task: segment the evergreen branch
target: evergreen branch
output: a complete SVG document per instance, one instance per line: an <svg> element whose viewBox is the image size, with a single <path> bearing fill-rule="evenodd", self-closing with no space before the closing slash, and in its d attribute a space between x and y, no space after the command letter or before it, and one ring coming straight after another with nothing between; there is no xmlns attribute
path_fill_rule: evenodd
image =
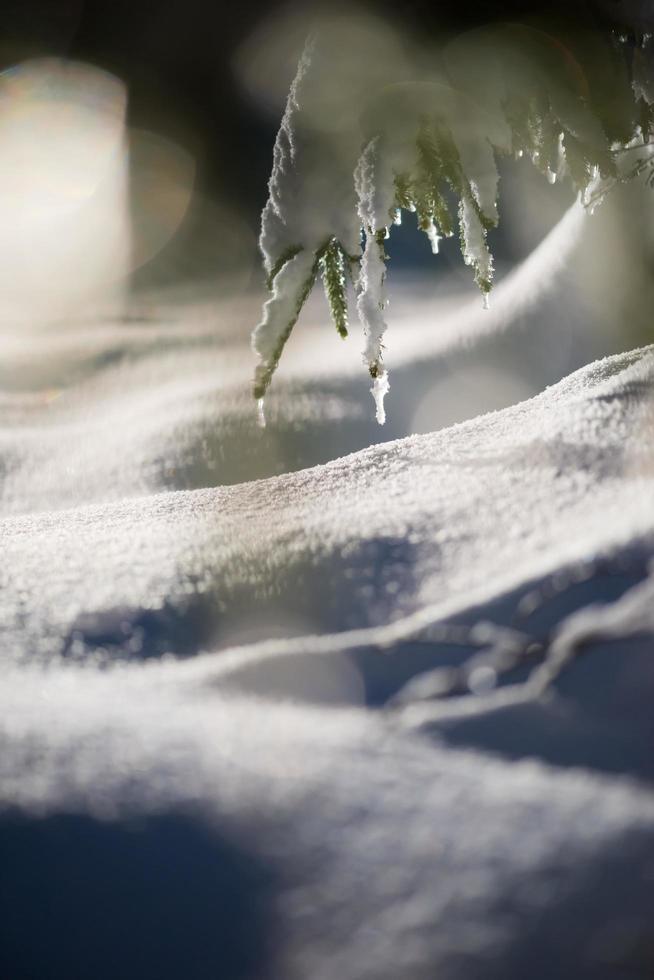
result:
<svg viewBox="0 0 654 980"><path fill-rule="evenodd" d="M592 166L585 154L583 146L569 131L564 129L563 132L563 144L567 166L573 183L578 191L584 192L590 182L592 174Z"/></svg>
<svg viewBox="0 0 654 980"><path fill-rule="evenodd" d="M426 187L426 192L425 196L427 205L425 218L429 219L426 224L421 223L421 228L426 231L433 221L444 236L451 237L454 229L452 219L445 199L440 189L444 176L444 165L437 143L426 121L423 121L416 143L418 158L418 164L421 170Z"/></svg>
<svg viewBox="0 0 654 980"><path fill-rule="evenodd" d="M550 109L545 114L542 119L540 131L541 138L538 153L537 165L549 180L551 174L556 175L558 170L560 141L562 130Z"/></svg>
<svg viewBox="0 0 654 980"><path fill-rule="evenodd" d="M461 252L485 298L492 287L493 261L487 244L488 231L497 224L497 154L525 155L552 183L561 172L567 174L585 206L591 209L617 184L647 171L647 183L654 188L654 156L647 147L654 130L654 115L649 82L642 69L637 83L630 81L615 105L595 104L596 92L571 87L565 74L551 85L549 73L537 64L523 85L505 88L496 122L473 107L466 117L465 89L448 92L444 84L410 83L389 86L369 111L376 135L361 155L357 133L351 132L345 171L338 174L338 201L349 201L346 212L323 196L331 175L321 171L315 153L304 153L302 140L293 141L297 118L310 112L311 95L306 106L297 94L311 63L302 61L288 104L278 145L287 153L277 153L269 203L264 215L261 240L272 294L253 339L260 360L255 379L255 396L263 397L302 307L319 273L338 335L348 336L347 275L356 283L358 313L366 336L365 360L376 383L373 389L376 400L383 398L386 374L381 359L384 330L385 229L379 227L399 220L401 210L412 210L436 252L440 235L451 237L456 223L447 204L451 194L457 199ZM639 135L643 142L638 161L619 155L638 149ZM349 160L353 165L355 209L349 184ZM365 245L359 255L355 253L363 231ZM310 247L304 251L295 241L307 241Z"/></svg>
<svg viewBox="0 0 654 980"><path fill-rule="evenodd" d="M531 133L529 123L529 110L523 99L512 93L502 102L501 107L505 118L510 128L513 153L518 156L527 153L531 156Z"/></svg>
<svg viewBox="0 0 654 980"><path fill-rule="evenodd" d="M411 182L408 174L395 174L394 178L395 196L395 203L398 208L409 210L414 210L415 206L412 199L411 192Z"/></svg>
<svg viewBox="0 0 654 980"><path fill-rule="evenodd" d="M434 136L437 149L437 157L440 163L440 170L444 179L455 193L461 196L464 191L465 180L458 150L451 134L443 123L434 123Z"/></svg>
<svg viewBox="0 0 654 980"><path fill-rule="evenodd" d="M333 237L320 253L319 262L324 289L334 324L339 335L344 339L348 336L348 313L346 289L346 257L342 248L337 240Z"/></svg>

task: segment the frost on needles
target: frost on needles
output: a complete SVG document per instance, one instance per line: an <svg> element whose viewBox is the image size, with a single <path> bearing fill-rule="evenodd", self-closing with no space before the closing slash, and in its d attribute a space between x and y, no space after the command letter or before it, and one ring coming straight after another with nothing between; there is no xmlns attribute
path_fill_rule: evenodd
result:
<svg viewBox="0 0 654 980"><path fill-rule="evenodd" d="M275 145L268 201L263 211L260 242L270 293L252 340L258 358L254 386L255 398L263 400L286 343L317 277L321 279L335 328L342 339L348 335L348 283L352 283L365 340L363 357L371 378L378 422L385 422L383 399L389 385L384 365L386 238L405 210L413 213L436 254L442 237L451 237L458 227L462 255L487 303L493 280L493 261L486 236L498 224L498 157L528 158L551 183L565 177L591 210L615 183L647 170L651 180L654 163L650 133L654 126L652 71L653 46L649 35L636 40L636 54L626 49L635 42L608 34L601 39L604 75L601 80L555 37L528 27L508 25L470 32L449 42L440 53L438 70L411 70L365 62L355 50L349 53L355 69L347 70L347 43L342 34L322 30L307 42L293 81Z"/></svg>

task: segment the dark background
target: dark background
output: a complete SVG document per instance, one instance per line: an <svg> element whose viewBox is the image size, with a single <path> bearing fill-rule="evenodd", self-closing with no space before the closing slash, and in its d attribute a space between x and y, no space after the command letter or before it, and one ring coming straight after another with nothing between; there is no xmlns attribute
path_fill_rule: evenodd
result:
<svg viewBox="0 0 654 980"><path fill-rule="evenodd" d="M145 125L180 141L196 157L198 185L205 192L218 185L235 189L244 215L255 223L266 194L266 186L277 122L254 107L233 74L233 55L259 24L287 4L254 0L226 3L204 0L17 0L1 3L0 65L4 68L25 58L47 54L58 54L96 64L126 81L130 96L130 122L137 126ZM358 6L391 20L405 31L423 36L442 30L457 31L494 20L538 20L541 15L565 25L614 25L628 31L643 30L652 19L651 4L630 0L604 0L589 2L520 3L515 0L457 0L421 1L398 4L387 0L340 6L351 11ZM325 7L307 0L301 10Z"/></svg>

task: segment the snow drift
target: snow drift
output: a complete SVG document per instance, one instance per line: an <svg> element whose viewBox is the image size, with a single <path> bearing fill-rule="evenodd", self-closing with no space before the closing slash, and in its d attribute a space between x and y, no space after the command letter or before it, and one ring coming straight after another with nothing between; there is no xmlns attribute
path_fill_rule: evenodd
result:
<svg viewBox="0 0 654 980"><path fill-rule="evenodd" d="M650 564L653 557L652 348L593 363L528 401L430 435L403 438L310 468L230 486L210 486L244 465L229 440L289 438L261 463L272 470L312 459L316 432L370 440L364 409L337 378L323 378L323 399L305 398L298 361L263 433L255 427L245 371L234 388L236 349L205 328L197 302L181 349L176 324L105 325L92 334L53 336L47 368L14 352L25 387L6 394L2 407L2 684L0 688L0 924L0 973L7 976L375 978L608 978L651 970L654 822Z"/></svg>

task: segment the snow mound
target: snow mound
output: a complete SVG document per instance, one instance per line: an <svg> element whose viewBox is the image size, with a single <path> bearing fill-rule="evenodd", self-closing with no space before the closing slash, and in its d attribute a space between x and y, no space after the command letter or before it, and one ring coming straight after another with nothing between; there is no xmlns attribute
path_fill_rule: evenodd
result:
<svg viewBox="0 0 654 980"><path fill-rule="evenodd" d="M600 360L526 402L428 436L405 438L296 473L230 487L170 492L7 517L2 522L0 785L3 881L0 916L6 936L0 956L3 975L47 969L55 975L163 977L185 976L384 977L608 977L617 970L644 969L650 955L654 824L651 686L653 479L651 431L654 349ZM42 906L54 909L34 936L34 915Z"/></svg>

